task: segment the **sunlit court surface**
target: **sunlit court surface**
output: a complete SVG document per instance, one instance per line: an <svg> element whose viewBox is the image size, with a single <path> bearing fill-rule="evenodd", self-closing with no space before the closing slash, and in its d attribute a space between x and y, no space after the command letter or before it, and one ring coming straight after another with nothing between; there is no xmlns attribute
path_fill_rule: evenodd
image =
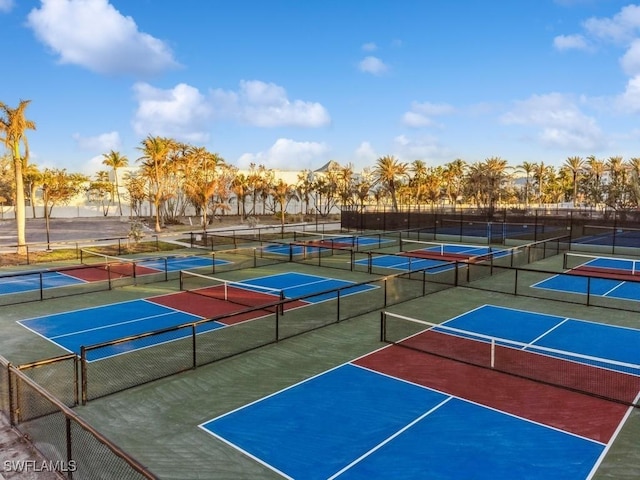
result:
<svg viewBox="0 0 640 480"><path fill-rule="evenodd" d="M640 397L640 330L618 302L610 309L588 306L582 299L595 294L601 282L634 283L636 261L622 257L567 254L558 240L519 245L423 240L416 236L375 233L361 235L296 233L287 238L249 243L243 248L157 258L115 259L80 268L131 280L105 290L74 295L71 285L56 289L68 295L12 305L5 325L16 341L2 343L27 375L42 382L92 425L159 478L264 479L395 478L479 478L578 479L633 478ZM23 431L64 451L66 443L53 440L48 410L27 398L18 402ZM578 293L548 287L556 278L588 282L589 289ZM72 438L72 449L84 463L90 461ZM41 270L30 274L55 273L66 277L65 269Z"/></svg>
<svg viewBox="0 0 640 480"><path fill-rule="evenodd" d="M616 434L640 391L640 330L604 326L589 322L486 305L404 339L396 339L393 344L202 424L201 428L288 478L513 478L587 478ZM560 379L583 375L590 369L598 369L601 390L594 396L593 386ZM501 344L513 375L505 375L490 353L491 340ZM399 316L388 321L420 325L419 321ZM558 370L558 378L554 379L547 369ZM514 367L519 361L527 366ZM614 385L607 393L605 385ZM615 401L604 399L612 394Z"/></svg>

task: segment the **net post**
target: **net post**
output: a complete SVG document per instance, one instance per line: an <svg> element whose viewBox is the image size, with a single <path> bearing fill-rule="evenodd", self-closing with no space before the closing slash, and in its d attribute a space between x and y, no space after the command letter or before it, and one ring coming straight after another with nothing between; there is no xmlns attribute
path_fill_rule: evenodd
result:
<svg viewBox="0 0 640 480"><path fill-rule="evenodd" d="M380 311L380 341L385 343L386 339L386 334L385 336L386 328L386 312L384 311Z"/></svg>
<svg viewBox="0 0 640 480"><path fill-rule="evenodd" d="M456 261L454 265L454 286L456 286L457 287L459 283L459 275L458 268L459 262Z"/></svg>
<svg viewBox="0 0 640 480"><path fill-rule="evenodd" d="M40 300L42 301L44 298L43 272L39 272L39 288Z"/></svg>
<svg viewBox="0 0 640 480"><path fill-rule="evenodd" d="M212 274L215 274L215 260L216 262L215 256L215 252L212 252Z"/></svg>
<svg viewBox="0 0 640 480"><path fill-rule="evenodd" d="M591 278L589 275L587 278L587 292L586 305L589 306L590 306L591 287Z"/></svg>
<svg viewBox="0 0 640 480"><path fill-rule="evenodd" d="M568 252L565 252L563 255L563 270L565 270L569 267L567 267L568 263Z"/></svg>
<svg viewBox="0 0 640 480"><path fill-rule="evenodd" d="M253 267L256 268L257 266L257 250L254 246L253 253Z"/></svg>
<svg viewBox="0 0 640 480"><path fill-rule="evenodd" d="M105 264L108 278L108 290L112 290L112 285L111 268L107 261Z"/></svg>
<svg viewBox="0 0 640 480"><path fill-rule="evenodd" d="M352 271L354 270L355 256L355 251L352 249L351 248L350 255L350 271ZM635 269L635 264L634 267Z"/></svg>
<svg viewBox="0 0 640 480"><path fill-rule="evenodd" d="M367 273L372 274L372 270L373 264L372 266L373 261L372 259L373 257L372 252L367 252L368 257L367 268Z"/></svg>
<svg viewBox="0 0 640 480"><path fill-rule="evenodd" d="M514 289L514 296L517 296L518 288L518 276L519 268L516 268L515 270Z"/></svg>
<svg viewBox="0 0 640 480"><path fill-rule="evenodd" d="M168 281L168 260L166 256L164 259L164 271L165 281Z"/></svg>
<svg viewBox="0 0 640 480"><path fill-rule="evenodd" d="M423 269L422 272L422 296L425 296L426 294L426 269Z"/></svg>
<svg viewBox="0 0 640 480"><path fill-rule="evenodd" d="M494 369L495 367L495 351L496 347L495 338L492 338L491 341L491 368Z"/></svg>
<svg viewBox="0 0 640 480"><path fill-rule="evenodd" d="M184 285L183 274L183 270L180 270L179 273L179 289L180 291L184 291Z"/></svg>
<svg viewBox="0 0 640 480"><path fill-rule="evenodd" d="M336 323L339 323L340 321L340 305L341 289L338 289L336 292Z"/></svg>

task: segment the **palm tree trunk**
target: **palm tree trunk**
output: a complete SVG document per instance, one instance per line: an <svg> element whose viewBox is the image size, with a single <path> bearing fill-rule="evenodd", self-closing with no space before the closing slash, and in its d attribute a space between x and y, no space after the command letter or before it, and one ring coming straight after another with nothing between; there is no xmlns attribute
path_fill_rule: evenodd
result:
<svg viewBox="0 0 640 480"><path fill-rule="evenodd" d="M26 212L24 190L24 185L22 165L22 157L21 157L18 144L16 144L14 149L13 156L16 189L15 202L15 210L17 233L17 253L24 256L27 252L26 239Z"/></svg>

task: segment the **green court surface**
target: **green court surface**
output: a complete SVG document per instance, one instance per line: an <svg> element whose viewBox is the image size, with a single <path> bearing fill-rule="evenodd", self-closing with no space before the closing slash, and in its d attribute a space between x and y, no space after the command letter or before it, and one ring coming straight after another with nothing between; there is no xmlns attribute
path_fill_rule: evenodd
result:
<svg viewBox="0 0 640 480"><path fill-rule="evenodd" d="M92 400L73 409L108 438L162 479L230 479L283 478L274 471L197 427L204 422L385 346L380 340L380 312L376 310L244 353L139 386ZM440 323L482 305L490 304L635 328L640 328L637 315L628 313L627 304L588 306L568 294L527 294L531 284L548 273L518 272L519 291L513 292L515 275L511 270L474 278L472 268L470 282L462 287L444 289L416 299L390 306L389 311L435 323ZM176 279L165 282L151 283L0 308L0 355L18 365L67 353L54 344L22 327L16 321L62 312L176 292L178 288ZM640 450L636 447L640 434L640 408L631 409L627 419L592 478L598 480L610 478L635 480L640 469ZM348 256L340 255L329 258L323 267L317 265L314 258L302 263L280 263L253 269L249 256L243 269L216 274L232 281L292 271L359 282L379 280L385 273L371 274L346 268ZM562 255L528 265L532 270L561 272ZM309 310L309 316L328 314L320 308L316 311ZM343 315L356 305L345 301Z"/></svg>

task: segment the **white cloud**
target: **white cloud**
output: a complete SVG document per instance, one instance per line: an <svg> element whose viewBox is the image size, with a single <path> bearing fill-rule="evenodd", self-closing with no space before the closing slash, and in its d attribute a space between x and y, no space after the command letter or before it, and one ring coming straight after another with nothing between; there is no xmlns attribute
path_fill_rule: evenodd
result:
<svg viewBox="0 0 640 480"><path fill-rule="evenodd" d="M560 35L555 37L553 42L554 46L557 50L563 51L568 50L584 50L588 49L588 43L584 36L577 34L572 35Z"/></svg>
<svg viewBox="0 0 640 480"><path fill-rule="evenodd" d="M628 82L625 90L616 100L616 105L620 111L627 112L636 113L640 112L640 74L631 78Z"/></svg>
<svg viewBox="0 0 640 480"><path fill-rule="evenodd" d="M430 118L423 114L416 112L410 111L403 114L402 123L406 126L414 128L425 127L434 125L434 122Z"/></svg>
<svg viewBox="0 0 640 480"><path fill-rule="evenodd" d="M374 42L370 42L362 45L362 50L365 51L369 51L369 52L377 50L377 46Z"/></svg>
<svg viewBox="0 0 640 480"><path fill-rule="evenodd" d="M11 11L15 5L15 4L14 0L0 0L0 12L3 13L7 13Z"/></svg>
<svg viewBox="0 0 640 480"><path fill-rule="evenodd" d="M135 21L130 17L125 17L106 0L41 0L41 8L35 8L29 13L27 22L39 40L52 50L59 58L60 63L77 65L102 74L127 74L144 76L157 73L178 66L169 48L164 42L148 34L139 31Z"/></svg>
<svg viewBox="0 0 640 480"><path fill-rule="evenodd" d="M538 140L544 147L559 147L581 151L598 148L603 142L603 135L594 118L586 115L580 110L571 97L555 93L545 95L535 95L526 100L515 102L513 110L504 115L501 120L508 125L517 125L532 126L539 129Z"/></svg>
<svg viewBox="0 0 640 480"><path fill-rule="evenodd" d="M203 95L194 87L184 84L179 84L168 90L159 89L145 83L138 83L133 86L138 105L132 124L137 135L153 135L168 136L187 142L207 142L209 137L208 123L212 116L212 108Z"/></svg>
<svg viewBox="0 0 640 480"><path fill-rule="evenodd" d="M374 56L368 56L359 62L358 67L361 71L375 75L381 75L387 72L389 68L383 61L378 58Z"/></svg>
<svg viewBox="0 0 640 480"><path fill-rule="evenodd" d="M297 100L289 100L285 89L277 85L254 80L241 82L238 91L212 90L208 95L204 95L195 87L182 83L170 89L161 89L140 81L133 87L138 106L132 122L135 132L140 135L154 135L169 136L188 142L208 142L210 126L214 119L223 120L232 119L248 125L260 127L320 127L330 124L329 114L320 103Z"/></svg>
<svg viewBox="0 0 640 480"><path fill-rule="evenodd" d="M93 137L84 137L77 133L72 136L80 149L90 151L97 151L102 153L106 153L111 150L118 150L122 144L118 132L113 131L113 132L104 133Z"/></svg>
<svg viewBox="0 0 640 480"><path fill-rule="evenodd" d="M619 13L610 18L591 18L584 22L584 27L589 34L597 38L623 44L632 40L637 34L640 27L640 6L634 5L629 5L622 8Z"/></svg>
<svg viewBox="0 0 640 480"><path fill-rule="evenodd" d="M256 80L246 81L242 80L238 92L225 91L220 89L212 90L211 97L217 116L222 117L232 117L246 124L261 127L279 127L283 126L304 127L319 127L328 125L331 120L327 110L319 103L300 100L289 100L285 89L275 84Z"/></svg>
<svg viewBox="0 0 640 480"><path fill-rule="evenodd" d="M326 156L329 150L328 146L324 143L312 142L299 142L285 138L280 138L272 145L268 151L255 153L246 153L241 156L236 163L239 168L246 169L253 163L258 165L262 164L269 168L284 170L301 170L308 169L312 170L319 167L319 165L326 162Z"/></svg>
<svg viewBox="0 0 640 480"><path fill-rule="evenodd" d="M629 47L623 56L620 60L620 63L625 73L632 77L640 73L640 40L634 40Z"/></svg>
<svg viewBox="0 0 640 480"><path fill-rule="evenodd" d="M369 165L373 163L379 156L375 150L369 142L363 141L354 152L355 162L358 165Z"/></svg>
<svg viewBox="0 0 640 480"><path fill-rule="evenodd" d="M421 103L417 102L413 102L411 106L411 110L405 113L402 118L402 123L406 126L414 128L430 126L436 125L432 117L446 115L454 113L456 109L452 106L447 104L436 104L428 102Z"/></svg>
<svg viewBox="0 0 640 480"><path fill-rule="evenodd" d="M411 138L405 135L399 135L393 139L395 155L404 162L411 162L417 159L436 161L439 163L445 160L451 156L450 152L440 144L436 137L428 135L415 138Z"/></svg>

